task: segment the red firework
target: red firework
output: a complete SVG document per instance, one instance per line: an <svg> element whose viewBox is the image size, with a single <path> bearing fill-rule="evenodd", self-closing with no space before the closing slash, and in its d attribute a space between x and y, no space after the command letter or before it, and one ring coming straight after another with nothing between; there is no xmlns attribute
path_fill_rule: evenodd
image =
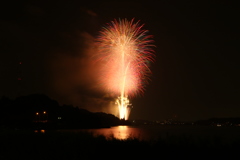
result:
<svg viewBox="0 0 240 160"><path fill-rule="evenodd" d="M103 87L112 93L126 97L133 96L144 91L144 87L148 80L151 73L149 67L150 62L154 61L154 56L152 35L147 35L148 30L142 29L144 25L140 25L138 20L135 24L133 18L130 22L126 19L122 19L117 20L115 19L109 23L100 31L100 35L97 40L98 45L99 49L98 59L102 62L103 66L101 69L101 75L100 82L105 86Z"/></svg>

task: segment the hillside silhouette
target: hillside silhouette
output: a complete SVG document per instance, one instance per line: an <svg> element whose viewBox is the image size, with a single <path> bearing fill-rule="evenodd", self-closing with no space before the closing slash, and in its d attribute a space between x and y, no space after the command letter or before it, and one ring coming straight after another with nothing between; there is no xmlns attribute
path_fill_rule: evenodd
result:
<svg viewBox="0 0 240 160"><path fill-rule="evenodd" d="M3 128L8 128L31 129L69 129L92 128L98 128L109 127L118 125L123 124L127 124L127 121L120 120L119 118L111 114L100 112L91 112L85 109L81 109L81 108L70 105L59 105L57 101L51 99L47 96L43 94L33 94L26 96L22 96L12 100L6 97L2 97L0 100L0 110L1 108L0 117L0 126Z"/></svg>

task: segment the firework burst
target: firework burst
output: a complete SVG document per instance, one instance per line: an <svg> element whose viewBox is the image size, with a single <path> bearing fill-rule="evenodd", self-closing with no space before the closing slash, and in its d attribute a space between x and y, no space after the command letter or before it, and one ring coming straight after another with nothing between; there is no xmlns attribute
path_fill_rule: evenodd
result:
<svg viewBox="0 0 240 160"><path fill-rule="evenodd" d="M154 53L152 49L153 45L152 44L153 40L151 35L147 35L147 30L142 29L144 25L140 25L138 20L135 24L133 18L130 22L126 19L120 20L122 19L117 20L115 19L100 31L100 35L97 40L99 48L98 60L99 60L104 64L101 70L101 75L100 81L109 92L113 93L118 96L116 102L119 108L119 118L127 120L130 112L131 105L128 98L136 95L139 93L143 93L145 85L148 81L150 73L149 65L154 59Z"/></svg>

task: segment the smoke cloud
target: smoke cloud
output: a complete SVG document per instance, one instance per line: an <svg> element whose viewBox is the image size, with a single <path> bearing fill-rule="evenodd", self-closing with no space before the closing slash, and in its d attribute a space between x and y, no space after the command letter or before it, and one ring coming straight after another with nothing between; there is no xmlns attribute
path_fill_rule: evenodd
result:
<svg viewBox="0 0 240 160"><path fill-rule="evenodd" d="M48 87L49 89L49 93L53 98L58 100L62 104L70 104L84 108L94 112L98 111L116 114L116 107L114 103L114 100L111 95L106 94L101 87L101 84L98 83L99 71L99 64L94 62L94 55L97 54L97 47L94 40L95 38L86 32L79 32L78 34L80 42L82 47L73 54L68 52L64 52L56 50L52 51L51 55L48 59L49 69L50 69L49 74L50 82Z"/></svg>
<svg viewBox="0 0 240 160"><path fill-rule="evenodd" d="M98 64L93 61L93 55L97 53L97 48L94 42L101 25L98 21L98 14L78 2L75 5L59 1L51 2L43 2L39 3L21 2L18 6L17 10L10 4L4 9L6 17L1 17L0 23L2 27L1 31L2 35L0 40L4 47L0 48L1 54L10 55L1 57L1 62L8 70L1 69L1 75L3 75L1 86L2 87L1 94L11 97L15 97L23 95L38 93L43 93L56 100L61 104L72 105L87 109L94 112L103 112L116 114L117 109L112 95L110 95L104 92L97 80L99 75ZM4 85L9 79L13 80L11 85ZM16 80L21 75L21 82ZM21 66L18 65L21 61ZM11 74L8 73L10 70Z"/></svg>

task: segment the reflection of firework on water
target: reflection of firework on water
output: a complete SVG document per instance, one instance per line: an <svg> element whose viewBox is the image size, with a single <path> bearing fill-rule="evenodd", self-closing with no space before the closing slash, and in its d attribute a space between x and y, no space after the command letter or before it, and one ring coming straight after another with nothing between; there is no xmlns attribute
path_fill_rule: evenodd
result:
<svg viewBox="0 0 240 160"><path fill-rule="evenodd" d="M116 101L118 105L119 109L119 119L127 119L130 113L131 105L129 101L128 96L133 96L139 93L144 91L144 86L143 84L147 82L147 77L150 75L149 62L153 61L153 50L151 49L153 40L151 40L152 35L147 35L147 30L142 30L143 25L139 25L139 21L135 23L133 18L131 21L125 19L120 21L115 20L110 23L107 27L103 28L98 39L98 43L100 50L99 56L99 60L105 64L101 69L101 81L105 88L112 93L119 95Z"/></svg>

